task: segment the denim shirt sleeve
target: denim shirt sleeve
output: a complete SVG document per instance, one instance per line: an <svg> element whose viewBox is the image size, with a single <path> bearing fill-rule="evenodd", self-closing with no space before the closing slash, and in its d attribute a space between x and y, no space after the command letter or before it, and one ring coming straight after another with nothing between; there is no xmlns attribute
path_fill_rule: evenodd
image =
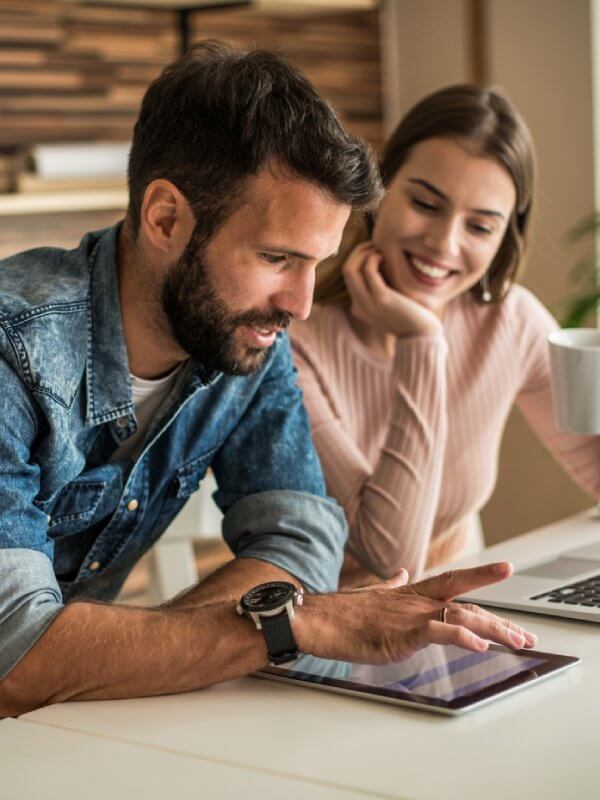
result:
<svg viewBox="0 0 600 800"><path fill-rule="evenodd" d="M258 390L243 416L216 456L213 467L219 488L214 498L224 512L223 532L225 539L237 557L257 558L274 564L294 575L311 591L331 591L337 588L347 534L346 520L340 507L326 495L322 469L312 442L310 427L292 362L288 339L286 334L279 336L274 354Z"/></svg>
<svg viewBox="0 0 600 800"><path fill-rule="evenodd" d="M34 644L62 608L62 598L52 565L52 544L47 535L47 516L32 503L39 491L40 481L40 467L31 460L30 453L32 445L39 433L40 424L34 402L20 379L7 363L0 358L0 497L0 679L6 675Z"/></svg>

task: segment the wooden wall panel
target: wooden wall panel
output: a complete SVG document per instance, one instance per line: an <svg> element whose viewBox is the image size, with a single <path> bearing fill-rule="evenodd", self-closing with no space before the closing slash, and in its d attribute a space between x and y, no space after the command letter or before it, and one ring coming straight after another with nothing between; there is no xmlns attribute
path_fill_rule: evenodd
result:
<svg viewBox="0 0 600 800"><path fill-rule="evenodd" d="M37 142L129 138L144 89L179 48L179 18L175 12L150 9L76 4L62 0L0 0L0 148L5 150ZM191 41L212 36L245 48L256 46L279 50L305 71L321 92L331 101L350 130L365 137L377 148L381 140L381 101L378 15L376 11L334 11L270 12L247 8L190 12Z"/></svg>
<svg viewBox="0 0 600 800"><path fill-rule="evenodd" d="M0 0L0 148L8 149L41 141L94 140L128 140L144 90L166 62L176 54L178 46L177 15L170 11L80 5L54 0Z"/></svg>
<svg viewBox="0 0 600 800"><path fill-rule="evenodd" d="M43 246L50 246L70 249L76 247L86 231L102 229L111 225L123 217L124 211L90 211L77 213L22 215L12 217L0 216L0 260L21 251Z"/></svg>
<svg viewBox="0 0 600 800"><path fill-rule="evenodd" d="M282 52L304 71L319 90L334 106L349 130L364 137L377 149L382 143L382 101L378 10L340 11L306 10L279 12L248 8L229 12L217 11L193 12L191 16L191 40L196 41L203 38L216 38L246 49L256 47Z"/></svg>

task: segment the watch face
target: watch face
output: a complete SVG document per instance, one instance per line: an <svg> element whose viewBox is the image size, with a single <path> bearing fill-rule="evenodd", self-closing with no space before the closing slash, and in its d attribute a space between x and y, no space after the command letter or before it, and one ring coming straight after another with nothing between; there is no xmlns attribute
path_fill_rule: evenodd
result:
<svg viewBox="0 0 600 800"><path fill-rule="evenodd" d="M268 611L284 605L289 600L293 597L296 588L293 584L286 582L270 582L253 588L244 595L241 602L242 607L248 611Z"/></svg>

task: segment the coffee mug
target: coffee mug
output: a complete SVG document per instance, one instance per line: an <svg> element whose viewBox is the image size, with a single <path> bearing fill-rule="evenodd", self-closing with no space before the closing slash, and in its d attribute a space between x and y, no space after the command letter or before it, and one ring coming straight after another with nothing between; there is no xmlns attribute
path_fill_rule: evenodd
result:
<svg viewBox="0 0 600 800"><path fill-rule="evenodd" d="M550 351L555 419L559 428L568 432L587 434L600 434L600 329L573 328L554 331L548 337Z"/></svg>

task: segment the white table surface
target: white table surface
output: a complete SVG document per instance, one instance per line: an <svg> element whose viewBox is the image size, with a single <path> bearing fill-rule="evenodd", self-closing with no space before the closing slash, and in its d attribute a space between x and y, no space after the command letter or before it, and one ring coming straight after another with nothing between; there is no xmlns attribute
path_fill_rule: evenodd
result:
<svg viewBox="0 0 600 800"><path fill-rule="evenodd" d="M463 717L452 718L250 678L246 678L186 695L118 701L68 703L41 709L19 718L18 724L54 729L55 736L69 734L142 748L148 755L148 769L153 770L152 753L162 757L166 753L197 760L202 769L213 769L224 760L249 770L264 771L265 786L275 779L274 772L297 782L297 786L363 793L367 797L419 798L537 798L600 798L600 759L598 752L600 713L600 629L599 625L510 612L506 613L539 635L538 649L580 656L583 662L569 671ZM571 519L484 552L485 560L518 552L521 556L560 535L568 546L600 535L600 520L587 515ZM71 762L71 750L56 746L55 770ZM266 796L244 780L244 798ZM315 797L301 788L286 797Z"/></svg>
<svg viewBox="0 0 600 800"><path fill-rule="evenodd" d="M214 760L196 755L180 754L169 749L151 748L100 735L76 732L20 719L3 721L0 725L0 798L7 800L112 800L228 800L232 798L260 798L266 800L305 800L365 800L372 795L318 783L291 778L276 772L244 767L227 760L226 755Z"/></svg>

